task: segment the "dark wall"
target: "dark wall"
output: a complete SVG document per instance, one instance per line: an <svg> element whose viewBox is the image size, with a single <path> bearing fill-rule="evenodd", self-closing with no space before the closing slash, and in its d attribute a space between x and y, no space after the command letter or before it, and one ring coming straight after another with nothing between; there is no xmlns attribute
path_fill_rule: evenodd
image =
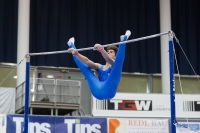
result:
<svg viewBox="0 0 200 133"><path fill-rule="evenodd" d="M171 0L171 13L172 29L175 33L180 42L181 45L186 54L188 59L191 63L192 66L198 75L200 74L200 54L199 56L200 50L200 1L198 0ZM180 68L180 73L186 75L194 75L194 73L191 68L188 62L183 53L178 45L175 45L178 60L179 70Z"/></svg>
<svg viewBox="0 0 200 133"><path fill-rule="evenodd" d="M18 12L18 0L0 0L0 62L16 63L17 59L17 30Z"/></svg>
<svg viewBox="0 0 200 133"><path fill-rule="evenodd" d="M124 34L126 30L131 30L132 34L130 39L156 34L160 32L159 25L159 0L153 0L149 1L143 0L108 0L67 0L63 1L59 0L31 0L31 9L30 52L37 52L61 50L69 49L66 43L70 37L75 37L75 43L77 48L91 47L96 43L105 44L119 42L120 35ZM160 72L160 47L159 38L133 43L127 45L125 61L123 71L130 72L136 72L153 73ZM70 54L56 54L58 55L39 56L35 58L32 58L31 63L33 65L58 66L77 67L74 62ZM89 51L80 52L95 62L106 63L99 53L92 50Z"/></svg>
<svg viewBox="0 0 200 133"><path fill-rule="evenodd" d="M75 44L77 48L92 47L95 43L108 44L118 42L120 35L124 34L126 30L131 30L132 34L130 39L133 39L154 34L160 33L159 4L159 0L108 0L31 0L30 6L30 53L56 51L68 49L67 42L70 37L75 37ZM174 31L196 72L200 75L200 59L198 54L200 51L199 41L200 3L198 0L172 0L171 3L172 29ZM161 73L160 48L160 37L148 40L127 44L125 60L123 70L124 72ZM0 0L0 62L7 62L16 63L17 28L17 4L16 0ZM39 66L77 67L74 62L72 56L69 54L58 54L56 55L52 55L31 57L31 65ZM182 52L176 43L175 45L178 61L181 74L194 74ZM92 50L80 52L95 62L106 63L98 52Z"/></svg>

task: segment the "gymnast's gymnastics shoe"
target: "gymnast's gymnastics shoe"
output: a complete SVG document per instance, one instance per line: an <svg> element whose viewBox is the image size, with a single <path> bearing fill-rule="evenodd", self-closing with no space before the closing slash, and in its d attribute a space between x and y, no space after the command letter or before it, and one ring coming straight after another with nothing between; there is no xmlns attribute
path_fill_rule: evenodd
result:
<svg viewBox="0 0 200 133"><path fill-rule="evenodd" d="M71 44L74 44L75 40L73 36L72 39L71 37L67 43L70 47Z"/></svg>
<svg viewBox="0 0 200 133"><path fill-rule="evenodd" d="M126 35L121 35L120 38L121 41L123 41L125 36L127 36L127 40L131 34L130 30L127 30L125 34Z"/></svg>

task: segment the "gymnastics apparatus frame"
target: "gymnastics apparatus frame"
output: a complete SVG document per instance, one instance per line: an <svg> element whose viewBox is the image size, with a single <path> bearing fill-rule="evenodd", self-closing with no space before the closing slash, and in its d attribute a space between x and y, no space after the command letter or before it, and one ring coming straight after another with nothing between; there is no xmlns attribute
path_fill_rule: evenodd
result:
<svg viewBox="0 0 200 133"><path fill-rule="evenodd" d="M119 45L121 44L134 42L143 40L157 37L165 35L168 35L169 37L169 56L170 82L170 99L171 117L170 122L171 120L171 133L176 133L176 128L175 124L178 122L176 122L175 105L175 93L174 74L174 58L173 43L173 39L175 36L173 32L171 31L167 31L169 32L165 32L158 34L148 36L135 39L129 40L122 42L120 42L104 45L101 46L106 47L113 45ZM53 54L68 53L68 50L64 50L64 51L43 52L39 53L30 53L25 55L26 61L26 66L25 85L25 99L24 124L23 132L26 133L28 133L28 129L29 115L28 117L29 111L29 97L30 89L29 91L30 75L29 73L30 69L30 56L45 55ZM89 48L85 48L77 49L77 51L81 51L90 50L94 48L92 47L87 47Z"/></svg>

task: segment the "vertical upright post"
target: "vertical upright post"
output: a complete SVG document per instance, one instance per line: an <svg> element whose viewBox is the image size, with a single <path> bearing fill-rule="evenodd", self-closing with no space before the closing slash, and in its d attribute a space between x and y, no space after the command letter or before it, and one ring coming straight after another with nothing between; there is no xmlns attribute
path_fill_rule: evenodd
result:
<svg viewBox="0 0 200 133"><path fill-rule="evenodd" d="M25 97L24 101L25 99L25 103L24 118L24 122L23 133L28 133L28 128L29 118L28 113L29 115L29 90L30 78L30 74L29 76L30 72L30 57L28 54L26 57L26 72L25 79L26 77L25 84Z"/></svg>
<svg viewBox="0 0 200 133"><path fill-rule="evenodd" d="M25 53L29 53L29 35L30 15L30 0L17 0L18 2L18 20L17 43L17 62L19 62L25 57L23 56L27 54ZM25 62L22 62L17 68L17 87L25 81Z"/></svg>
<svg viewBox="0 0 200 133"><path fill-rule="evenodd" d="M175 86L174 81L175 83L174 78L174 57L173 42L173 38L172 34L169 34L170 39L169 40L169 61L170 65L169 63L170 67L170 95L171 111L171 133L176 133L176 129L175 125L176 121L176 114L175 110L176 112L175 105Z"/></svg>
<svg viewBox="0 0 200 133"><path fill-rule="evenodd" d="M161 70L162 76L161 80L162 86L162 93L165 94L170 94L170 89L169 91L170 85L169 77L170 78L169 72L170 74L169 68L168 45L168 40L169 40L168 36L162 36L160 37L161 47ZM171 29L171 19L170 0L159 0L160 6L160 32L167 31L170 29Z"/></svg>

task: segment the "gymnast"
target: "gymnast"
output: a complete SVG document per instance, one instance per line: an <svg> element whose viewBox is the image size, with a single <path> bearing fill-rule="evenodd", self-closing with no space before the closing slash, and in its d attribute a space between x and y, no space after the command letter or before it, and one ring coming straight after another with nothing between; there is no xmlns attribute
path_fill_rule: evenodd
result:
<svg viewBox="0 0 200 133"><path fill-rule="evenodd" d="M125 49L126 45L124 43L119 46L119 50L116 46L111 46L107 47L107 51L105 51L103 46L99 44L95 44L93 50L96 50L101 53L101 54L106 61L105 65L98 64L100 63L95 63L79 53L76 49L75 45L74 44L75 40L74 38L70 38L68 42L69 47L68 52L73 54L73 56L74 60L86 78L90 89L94 97L100 100L105 100L112 99L115 95L117 91L118 85L120 81L122 73L122 69L125 55ZM125 35L120 36L120 41L122 42L127 40L131 34L131 33L128 29L125 34ZM94 69L98 71L98 80L92 71L91 69Z"/></svg>

